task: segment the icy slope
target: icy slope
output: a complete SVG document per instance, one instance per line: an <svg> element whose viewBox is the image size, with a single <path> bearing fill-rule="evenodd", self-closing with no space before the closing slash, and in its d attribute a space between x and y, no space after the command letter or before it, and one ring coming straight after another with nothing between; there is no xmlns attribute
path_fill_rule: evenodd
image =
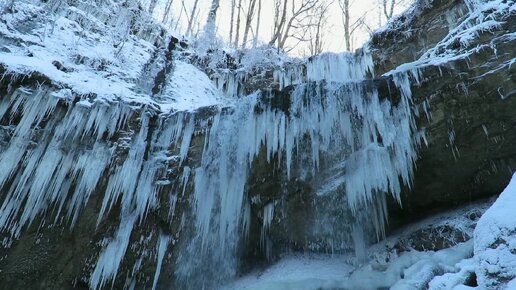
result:
<svg viewBox="0 0 516 290"><path fill-rule="evenodd" d="M516 182L516 175L514 175L510 183L495 202L479 220L474 233L475 258L477 263L476 268L476 272L480 286L490 289L503 289L506 287L512 289L516 288ZM512 287L506 285L511 281Z"/></svg>

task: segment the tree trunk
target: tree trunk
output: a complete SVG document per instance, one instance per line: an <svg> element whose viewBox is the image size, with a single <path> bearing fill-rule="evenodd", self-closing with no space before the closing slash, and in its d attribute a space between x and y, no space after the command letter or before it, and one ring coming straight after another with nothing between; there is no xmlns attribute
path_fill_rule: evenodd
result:
<svg viewBox="0 0 516 290"><path fill-rule="evenodd" d="M186 34L187 35L191 35L193 28L195 16L197 12L197 8L199 0L195 0L190 17L188 23Z"/></svg>
<svg viewBox="0 0 516 290"><path fill-rule="evenodd" d="M254 40L253 41L253 48L256 48L258 40L259 35L260 21L261 16L262 0L258 0L258 11L256 27Z"/></svg>
<svg viewBox="0 0 516 290"><path fill-rule="evenodd" d="M350 51L351 49L351 43L350 24L349 4L349 0L343 0L345 6L344 17L345 17L344 24L345 36L346 50Z"/></svg>
<svg viewBox="0 0 516 290"><path fill-rule="evenodd" d="M242 0L239 0L237 8L238 10L237 17L236 30L235 34L234 47L236 48L238 47L239 39L240 22L241 18L241 10Z"/></svg>
<svg viewBox="0 0 516 290"><path fill-rule="evenodd" d="M233 36L234 22L234 16L235 10L236 0L232 0L231 5L231 13L230 24L229 41L229 45L231 45L233 40Z"/></svg>
<svg viewBox="0 0 516 290"><path fill-rule="evenodd" d="M256 4L256 0L250 0L246 17L246 20L244 32L242 46L244 49L247 43L247 42L249 31L251 27L252 21L254 16L254 12Z"/></svg>
<svg viewBox="0 0 516 290"><path fill-rule="evenodd" d="M352 50L351 49L351 39L350 18L350 13L349 0L339 0L339 5L342 11L342 18L344 30L345 48L348 51Z"/></svg>
<svg viewBox="0 0 516 290"><path fill-rule="evenodd" d="M392 17L393 13L394 5L395 7L396 0L383 0L383 8L384 14L387 20L388 20Z"/></svg>
<svg viewBox="0 0 516 290"><path fill-rule="evenodd" d="M164 12L162 20L162 23L166 24L168 21L169 16L171 11L172 3L173 5L173 0L168 0L165 6Z"/></svg>
<svg viewBox="0 0 516 290"><path fill-rule="evenodd" d="M271 40L270 39L269 45L274 45L274 44L280 37L282 33L283 28L285 24L286 20L287 4L288 0L283 0L283 7L281 10L279 2L276 6L275 16L274 33ZM279 43L278 44L278 48L280 48ZM280 16L280 12L281 14L281 19Z"/></svg>
<svg viewBox="0 0 516 290"><path fill-rule="evenodd" d="M152 15L155 8L157 4L158 0L151 0L148 11L148 13Z"/></svg>
<svg viewBox="0 0 516 290"><path fill-rule="evenodd" d="M219 7L219 0L212 0L211 6L208 14L207 23L206 22L207 27L213 27L214 30L216 23L216 14ZM199 0L195 0L197 1Z"/></svg>

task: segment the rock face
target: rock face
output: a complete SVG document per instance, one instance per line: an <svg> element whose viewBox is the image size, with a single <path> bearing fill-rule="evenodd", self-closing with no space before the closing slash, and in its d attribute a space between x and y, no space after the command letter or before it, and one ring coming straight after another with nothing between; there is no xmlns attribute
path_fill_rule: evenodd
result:
<svg viewBox="0 0 516 290"><path fill-rule="evenodd" d="M513 32L516 28L514 11L500 18L501 23L494 29L485 29L472 39L465 40L468 36L460 35L461 27L476 25L464 1L434 1L431 6L424 8L414 17L401 17L399 25L408 29L388 29L373 36L372 48L377 70L386 71L408 62L424 62L437 55L439 61L420 70L422 80L421 85L413 87L414 102L422 104L427 112L422 111L417 125L426 129L427 146L421 146L413 187L404 195L403 209L399 211L392 207L391 215L396 219L413 218L419 215L499 193L503 190L515 169L516 159L512 144L516 141L514 131L516 120L511 112L515 105L516 85L516 73ZM463 54L468 57L455 59L447 56ZM507 9L514 9L514 3L509 1ZM490 12L484 11L482 17L487 17ZM492 11L495 15L500 12Z"/></svg>
<svg viewBox="0 0 516 290"><path fill-rule="evenodd" d="M381 236L387 215L392 229L434 212L500 192L515 170L516 118L516 65L514 48L516 26L514 1L476 2L469 6L465 1L423 1L374 36L369 46L355 54L326 54L303 61L288 60L269 49L258 53L258 61L216 51L202 57L176 46L180 42L156 26L143 27L136 16L128 18L128 36L113 43L113 54L94 59L85 48L74 56L55 54L56 59L40 59L49 43L38 43L45 3L26 0L27 9L14 13L9 26L2 24L2 41L9 51L1 51L0 148L0 220L3 244L0 253L0 288L75 289L116 288L197 289L216 286L222 280L291 251L364 251L365 241ZM77 31L89 44L102 35L96 32L109 28L109 17L94 9L91 15L101 21L90 22L77 7L66 8L56 32ZM410 238L422 248L440 249L466 239L451 231L449 239L426 242L424 237L434 235L430 229ZM222 106L213 85L188 60L207 72L217 86L229 96L257 93ZM181 111L179 101L201 92L214 97L193 110ZM493 286L497 277L478 272L484 284ZM479 244L479 252L494 245L504 247L502 243ZM180 86L177 78L197 83ZM31 46L26 50L23 44L28 38ZM30 67L33 63L42 64L37 70ZM343 67L332 67L331 63L347 64ZM85 77L80 83L70 76ZM96 29L81 31L81 25Z"/></svg>
<svg viewBox="0 0 516 290"><path fill-rule="evenodd" d="M514 175L511 181L496 201L479 220L475 229L474 236L474 255L477 262L476 273L478 280L478 285L487 289L506 289L508 283L511 283L513 288L516 284L516 215L514 209L514 205L516 201L516 179Z"/></svg>

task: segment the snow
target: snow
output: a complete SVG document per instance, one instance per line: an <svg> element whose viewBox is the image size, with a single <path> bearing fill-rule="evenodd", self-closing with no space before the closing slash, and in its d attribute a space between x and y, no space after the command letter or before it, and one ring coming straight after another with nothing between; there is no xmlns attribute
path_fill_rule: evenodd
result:
<svg viewBox="0 0 516 290"><path fill-rule="evenodd" d="M137 80L145 76L144 68L151 58L154 49L158 49L152 45L153 37L147 40L144 36L131 35L119 40L120 36L116 29L122 29L125 24L123 14L111 21L115 21L115 28L103 23L101 19L104 12L97 13L99 8L89 7L93 12L85 12L75 7L68 7L56 14L56 18L51 24L44 21L51 17L43 4L34 4L29 0L16 2L17 14L6 14L1 17L10 18L10 24L0 23L0 34L22 41L27 45L5 45L6 50L0 52L0 63L10 73L22 75L30 75L37 72L47 77L55 86L67 88L79 95L94 95L96 100L113 101L120 100L124 102L148 105L164 113L175 111L192 111L200 107L227 103L211 83L206 75L190 64L180 61L176 63L175 68L163 97L156 99L138 87ZM30 18L34 18L34 14L41 14L31 30L19 29L14 28ZM151 29L151 34L158 30L157 26Z"/></svg>
<svg viewBox="0 0 516 290"><path fill-rule="evenodd" d="M482 213L492 202L488 201L467 206L454 211L434 216L407 227L399 231L380 243L367 248L367 260L361 263L351 253L330 255L317 254L291 254L284 257L268 268L249 273L221 287L221 290L251 289L256 290L277 290L300 289L314 290L319 289L351 289L355 290L386 289L411 290L418 289L447 290L481 289L464 285L475 269L476 265L475 258L472 257L474 239L437 251L424 251L408 250L404 252L397 252L393 245L402 243L416 232L429 227L438 227L444 225L456 227L465 233L472 234L474 221L470 219L472 213Z"/></svg>
<svg viewBox="0 0 516 290"><path fill-rule="evenodd" d="M475 257L477 261L477 267L476 272L478 279L479 285L490 289L501 288L504 286L504 281L509 281L515 279L516 275L516 212L513 207L516 203L516 175L513 176L509 184L494 203L479 220L474 232L475 250Z"/></svg>
<svg viewBox="0 0 516 290"><path fill-rule="evenodd" d="M230 103L212 83L208 76L191 64L179 60L175 62L175 66L169 81L163 94L164 98L158 101L162 112L169 112L174 110L181 111L193 111L198 108L220 105L229 105Z"/></svg>
<svg viewBox="0 0 516 290"><path fill-rule="evenodd" d="M407 63L401 65L395 69L384 74L391 75L401 72L417 71L427 66L438 66L459 60L466 59L471 55L478 52L483 49L492 49L496 56L496 50L491 43L474 45L475 40L483 33L489 33L502 25L516 8L516 2L512 1L498 0L485 1L481 0L466 0L468 15L449 31L448 35L427 51L417 60ZM421 11L422 6L418 4L407 10L404 14L407 19L411 19ZM397 18L393 18L382 30L392 29L397 26L404 25L403 23L398 23ZM488 74L500 69L510 68L511 60L488 72L485 73ZM514 33L509 32L496 37L504 38L510 41ZM456 42L461 44L459 48L456 47ZM420 3L426 3L424 0Z"/></svg>
<svg viewBox="0 0 516 290"><path fill-rule="evenodd" d="M235 290L268 289L272 290L303 289L315 289L328 281L338 281L342 280L350 274L355 267L348 263L352 256L340 255L329 256L327 255L295 255L287 257L265 270L247 275L225 286L221 287L221 290Z"/></svg>

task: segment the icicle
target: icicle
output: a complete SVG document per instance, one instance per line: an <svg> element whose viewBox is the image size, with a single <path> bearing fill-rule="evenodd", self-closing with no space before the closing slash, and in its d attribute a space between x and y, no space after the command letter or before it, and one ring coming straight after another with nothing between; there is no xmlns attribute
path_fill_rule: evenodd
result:
<svg viewBox="0 0 516 290"><path fill-rule="evenodd" d="M152 290L155 290L157 285L158 279L160 275L163 259L165 255L168 245L170 241L170 236L162 234L160 234L159 241L158 240L157 259L156 270L154 276Z"/></svg>
<svg viewBox="0 0 516 290"><path fill-rule="evenodd" d="M355 224L353 226L352 235L355 251L356 256L359 261L362 262L366 260L367 258L366 246L365 237L364 231L361 225Z"/></svg>
<svg viewBox="0 0 516 290"><path fill-rule="evenodd" d="M194 116L192 115L189 119L188 123L184 129L182 136L182 141L180 149L180 166L188 154L188 152L189 148L191 139L193 134L195 121L194 120Z"/></svg>
<svg viewBox="0 0 516 290"><path fill-rule="evenodd" d="M183 186L182 190L182 194L180 195L184 196L189 179L191 171L191 168L187 166L186 165L183 169L183 174L181 178L181 185Z"/></svg>
<svg viewBox="0 0 516 290"><path fill-rule="evenodd" d="M265 245L265 237L268 230L272 222L272 221L274 214L274 202L269 202L263 209L263 220L261 232L261 242L262 246Z"/></svg>
<svg viewBox="0 0 516 290"><path fill-rule="evenodd" d="M91 275L89 283L91 289L100 289L104 286L106 282L110 280L114 282L118 269L127 249L130 240L130 236L136 219L136 215L130 215L121 220L119 227L114 237L102 251L97 262L94 270Z"/></svg>
<svg viewBox="0 0 516 290"><path fill-rule="evenodd" d="M132 194L134 191L138 192L137 186L146 186L144 185L139 185L140 171L144 174L148 173L148 171L142 171L143 159L145 153L148 128L148 117L143 113L142 118L140 131L135 140L131 146L127 157L122 165L117 167L114 174L110 178L107 186L97 222L98 225L106 212L110 210L118 199L121 194L123 198L121 204L130 203ZM147 175L144 175L144 180L148 183L151 177ZM147 203L140 205L147 209ZM142 211L139 216L143 215Z"/></svg>
<svg viewBox="0 0 516 290"><path fill-rule="evenodd" d="M482 126L484 132L486 136L486 138L489 138L489 133L487 128L483 123Z"/></svg>

